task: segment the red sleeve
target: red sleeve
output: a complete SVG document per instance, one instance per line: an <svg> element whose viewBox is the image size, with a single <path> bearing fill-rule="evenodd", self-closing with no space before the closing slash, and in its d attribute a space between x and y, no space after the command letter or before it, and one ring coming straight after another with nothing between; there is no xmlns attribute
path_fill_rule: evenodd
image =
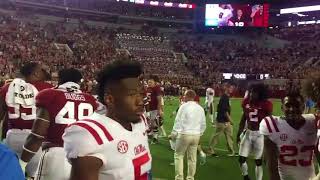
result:
<svg viewBox="0 0 320 180"><path fill-rule="evenodd" d="M89 100L91 105L92 103L94 110L95 111L98 109L99 105L97 101L98 101L98 100L89 94L88 95L90 99Z"/></svg>
<svg viewBox="0 0 320 180"><path fill-rule="evenodd" d="M241 105L242 109L245 110L246 105L248 102L248 98L246 98L242 100Z"/></svg>
<svg viewBox="0 0 320 180"><path fill-rule="evenodd" d="M272 114L273 110L273 105L271 101L266 101L265 105L264 109L265 107L265 112L268 114Z"/></svg>
<svg viewBox="0 0 320 180"><path fill-rule="evenodd" d="M53 98L55 97L54 95L54 91L51 89L46 89L38 93L38 95L36 97L36 105L37 107L41 107L47 109L49 109L49 106L52 106L51 101L52 103Z"/></svg>
<svg viewBox="0 0 320 180"><path fill-rule="evenodd" d="M0 97L4 102L5 100L6 94L8 90L9 86L9 84L6 84L3 86L2 87L0 90Z"/></svg>

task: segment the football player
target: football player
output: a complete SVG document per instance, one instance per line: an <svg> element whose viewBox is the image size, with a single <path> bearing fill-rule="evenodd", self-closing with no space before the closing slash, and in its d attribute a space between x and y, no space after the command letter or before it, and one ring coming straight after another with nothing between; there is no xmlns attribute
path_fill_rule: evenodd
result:
<svg viewBox="0 0 320 180"><path fill-rule="evenodd" d="M214 108L214 100L215 92L213 88L209 87L208 89L207 87L206 94L205 105L206 109L205 107L206 110L209 114L210 120L213 125L214 123L214 113L215 115Z"/></svg>
<svg viewBox="0 0 320 180"><path fill-rule="evenodd" d="M315 72L310 74L306 77L308 77L304 82L302 87L305 95L310 100L314 101L316 105L317 123L317 133L318 141L317 143L316 156L319 164L320 160L320 137L320 110L319 112L320 106L320 74L319 72ZM316 177L311 180L320 180L320 173L318 173L317 177Z"/></svg>
<svg viewBox="0 0 320 180"><path fill-rule="evenodd" d="M163 107L161 103L162 99L161 87L157 84L155 83L158 81L158 77L154 76L153 76L149 78L148 83L147 94L149 101L148 108L146 108L147 110L147 115L148 115L151 122L152 131L150 135L152 139L152 143L154 143L158 142L158 138L159 128L162 126L161 121L163 118Z"/></svg>
<svg viewBox="0 0 320 180"><path fill-rule="evenodd" d="M52 89L48 89L41 92L36 96L37 116L32 128L31 134L28 137L24 145L21 160L24 162L29 162L33 155L37 152L41 145L43 151L40 163L36 175L36 179L42 180L57 180L68 179L70 175L71 166L67 160L63 147L63 143L62 136L66 127L70 124L75 122L80 119L84 119L91 115L96 110L98 105L94 97L81 91L79 83L82 78L80 71L73 69L64 69L58 72L59 79L58 86Z"/></svg>
<svg viewBox="0 0 320 180"><path fill-rule="evenodd" d="M23 150L23 145L28 135L30 134L33 122L36 117L36 111L35 98L38 93L43 90L54 86L45 82L47 78L47 73L41 65L34 62L30 62L23 65L20 70L21 78L16 78L11 82L4 85L0 91L0 108L1 120L5 117L5 124L4 126L9 128L6 135L5 143L20 156ZM38 164L40 157L41 152L38 152L26 167L26 174L30 177L34 177Z"/></svg>
<svg viewBox="0 0 320 180"><path fill-rule="evenodd" d="M282 102L282 109L284 113L284 117L269 116L263 119L263 120L260 124L260 132L264 137L265 156L267 164L270 180L308 180L315 176L313 161L315 146L317 139L315 115L311 114L302 114L304 110L304 97L298 92L291 91L286 95Z"/></svg>
<svg viewBox="0 0 320 180"><path fill-rule="evenodd" d="M245 180L249 180L248 171L248 167L246 162L246 158L251 154L255 159L256 167L255 171L257 180L262 180L263 174L262 162L263 146L263 136L259 132L259 125L262 119L267 116L272 115L272 102L268 100L268 91L267 87L263 84L253 84L249 89L249 97L244 99L242 103L243 113L239 126L237 137L237 142L240 146L239 151L239 161L242 174ZM240 139L241 134L242 134L242 138Z"/></svg>
<svg viewBox="0 0 320 180"><path fill-rule="evenodd" d="M151 179L150 175L151 167L151 156L148 143L147 130L146 122L144 117L142 118L144 111L144 88L138 77L143 71L141 65L135 61L123 59L115 61L107 66L100 72L98 82L98 92L99 98L106 105L108 110L106 116L100 115L95 113L86 120L79 121L66 128L65 133L63 137L65 150L72 165L71 175L70 180L138 180Z"/></svg>

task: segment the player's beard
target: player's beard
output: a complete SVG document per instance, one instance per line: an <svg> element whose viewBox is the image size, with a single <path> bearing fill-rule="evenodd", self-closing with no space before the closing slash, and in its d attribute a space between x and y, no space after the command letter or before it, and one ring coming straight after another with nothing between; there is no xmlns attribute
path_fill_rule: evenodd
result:
<svg viewBox="0 0 320 180"><path fill-rule="evenodd" d="M141 117L140 116L137 118L132 118L132 120L130 120L131 123L136 124L140 122L141 122Z"/></svg>

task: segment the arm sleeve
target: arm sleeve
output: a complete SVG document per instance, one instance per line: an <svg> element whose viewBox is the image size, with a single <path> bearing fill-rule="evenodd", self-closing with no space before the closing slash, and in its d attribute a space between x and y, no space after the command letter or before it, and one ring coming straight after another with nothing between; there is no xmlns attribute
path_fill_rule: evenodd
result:
<svg viewBox="0 0 320 180"><path fill-rule="evenodd" d="M267 119L265 117L261 122L259 128L260 135L261 134L267 136L269 136L271 134L270 131L269 131L266 123Z"/></svg>
<svg viewBox="0 0 320 180"><path fill-rule="evenodd" d="M204 110L201 108L202 109L201 112L201 135L205 132L206 126L206 118Z"/></svg>
<svg viewBox="0 0 320 180"><path fill-rule="evenodd" d="M103 150L101 146L102 145L98 145L93 136L85 129L79 126L75 125L72 125L65 129L65 132L62 138L63 138L64 144L64 149L66 153L67 159L71 159L79 157L91 156L96 158L101 159L104 165L106 164L106 159L104 155L103 157Z"/></svg>

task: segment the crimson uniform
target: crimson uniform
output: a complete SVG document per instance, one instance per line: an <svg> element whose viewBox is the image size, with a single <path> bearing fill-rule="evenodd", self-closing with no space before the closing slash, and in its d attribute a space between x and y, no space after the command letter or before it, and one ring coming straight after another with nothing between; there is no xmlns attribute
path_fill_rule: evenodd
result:
<svg viewBox="0 0 320 180"><path fill-rule="evenodd" d="M156 111L158 110L158 106L160 102L159 103L157 97L162 95L160 94L162 94L161 87L157 85L157 86L152 87L148 87L147 90L147 96L150 97L149 100L149 109L150 113L152 111Z"/></svg>
<svg viewBox="0 0 320 180"><path fill-rule="evenodd" d="M33 123L36 118L36 108L35 104L19 104L11 101L8 99L16 95L16 93L13 88L18 85L23 87L28 86L33 89L32 95L28 98L33 100L37 93L45 89L52 88L52 85L44 82L37 82L27 83L22 80L17 78L11 82L13 86L10 89L10 84L7 84L2 87L0 91L0 97L5 103L6 108L7 112L4 122L4 127L8 128L3 130L3 134L6 134L6 138L5 143L13 150L17 153L19 157L20 157L23 150L23 146L28 135L30 134ZM41 152L38 152L31 160L26 167L26 171L29 176L33 177L36 171L40 157ZM15 83L20 81L24 83L17 83Z"/></svg>
<svg viewBox="0 0 320 180"><path fill-rule="evenodd" d="M243 100L242 105L243 110L246 121L247 127L248 127L240 142L239 155L247 158L251 153L255 159L261 159L261 157L263 153L263 149L264 141L263 137L264 136L259 133L259 126L262 119L271 114L272 114L272 112L273 106L271 101L267 100L258 102L254 104L253 104L249 102L249 98L247 98Z"/></svg>
<svg viewBox="0 0 320 180"><path fill-rule="evenodd" d="M157 97L160 96L161 96L162 92L161 91L161 87L157 85L153 87L148 87L147 90L147 95L149 102L148 101L147 115L149 118L151 122L151 128L153 129L153 133L157 133L158 132L158 128L160 127L158 107L160 102L159 102ZM151 135L153 135L152 132Z"/></svg>
<svg viewBox="0 0 320 180"><path fill-rule="evenodd" d="M0 98L2 98L2 100L6 102L7 115L6 118L8 122L8 129L31 129L33 124L33 121L36 117L36 111L35 106L29 107L23 107L21 104L20 106L8 105L6 100L6 96L8 96L8 93L13 93L8 91L10 84L6 84L1 88L0 93ZM45 89L51 88L53 87L52 85L45 82L34 82L32 83L31 83L37 90L39 92Z"/></svg>
<svg viewBox="0 0 320 180"><path fill-rule="evenodd" d="M45 148L41 159L41 163L39 166L37 176L38 179L52 180L55 179L68 179L70 174L71 167L66 158L63 148L63 143L62 136L66 127L70 124L75 122L80 119L83 119L91 115L97 109L98 105L95 98L89 94L83 93L79 90L79 84L69 82L52 89L45 90L38 94L36 98L36 103L37 107L46 109L49 114L49 119L50 125L47 131L47 134L45 138L44 144L51 148ZM74 87L78 87L74 89Z"/></svg>

